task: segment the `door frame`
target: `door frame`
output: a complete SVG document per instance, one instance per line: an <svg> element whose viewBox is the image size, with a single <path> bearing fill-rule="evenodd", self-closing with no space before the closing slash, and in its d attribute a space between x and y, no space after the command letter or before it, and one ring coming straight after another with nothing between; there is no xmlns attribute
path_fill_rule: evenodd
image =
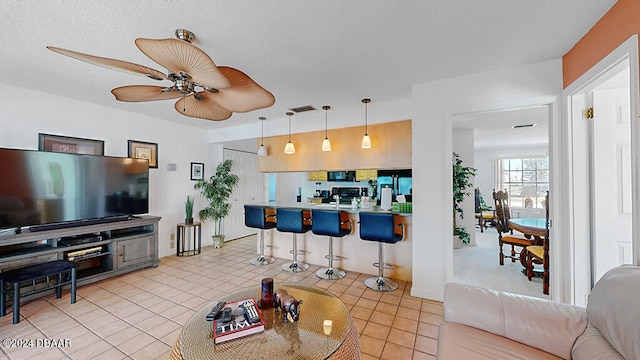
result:
<svg viewBox="0 0 640 360"><path fill-rule="evenodd" d="M640 145L638 118L639 88L638 35L634 34L594 66L563 90L562 95L564 114L558 133L563 140L563 145L560 157L563 165L560 169L562 182L558 184L561 188L559 201L564 205L557 218L557 239L563 239L564 261L557 270L563 274L562 301L577 305L585 306L587 297L591 290L590 242L590 221L584 221L585 216L590 216L590 209L584 209L585 201L584 197L590 194L580 183L585 171L583 164L588 163L590 149L584 137L589 132L578 122L582 109L573 108L574 97L583 96L605 80L609 72L625 60L629 61L630 106L631 118L637 121L631 121L631 145L632 187L633 191L632 210L634 214L632 227L633 235L633 260L637 265L640 258L640 221L637 216L640 212L640 157L638 153ZM588 248L589 254L585 255L585 248ZM586 272L588 277L582 276Z"/></svg>

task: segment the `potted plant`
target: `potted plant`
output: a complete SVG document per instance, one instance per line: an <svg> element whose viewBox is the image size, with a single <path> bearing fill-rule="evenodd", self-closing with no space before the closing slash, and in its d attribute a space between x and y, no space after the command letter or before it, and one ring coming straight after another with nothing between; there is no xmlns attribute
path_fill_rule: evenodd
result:
<svg viewBox="0 0 640 360"><path fill-rule="evenodd" d="M475 175L477 170L471 167L463 166L462 161L457 153L454 152L452 158L453 188L453 235L458 237L463 244L468 244L470 241L470 235L465 227L456 225L458 216L462 219L464 218L464 213L461 205L465 197L471 194L466 190L473 186L472 180Z"/></svg>
<svg viewBox="0 0 640 360"><path fill-rule="evenodd" d="M193 213L194 197L190 196L187 196L187 199L185 203L185 213L186 215L185 220L185 224L193 224Z"/></svg>
<svg viewBox="0 0 640 360"><path fill-rule="evenodd" d="M199 211L199 216L201 221L212 220L214 225L213 245L217 248L221 247L224 241L223 228L223 219L228 215L231 205L227 202L233 190L237 185L240 178L236 175L231 173L231 169L233 162L230 160L226 160L217 166L215 174L211 176L208 180L204 179L198 180L194 186L194 189L199 190L201 195L208 201L209 205Z"/></svg>

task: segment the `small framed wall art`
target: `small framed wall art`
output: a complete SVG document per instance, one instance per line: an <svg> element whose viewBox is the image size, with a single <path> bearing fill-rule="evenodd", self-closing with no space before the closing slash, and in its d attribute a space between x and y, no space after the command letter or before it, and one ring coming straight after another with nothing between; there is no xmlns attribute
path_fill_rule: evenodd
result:
<svg viewBox="0 0 640 360"><path fill-rule="evenodd" d="M131 158L145 159L149 161L149 168L158 168L158 144L156 143L145 142L136 140L128 140L128 157Z"/></svg>
<svg viewBox="0 0 640 360"><path fill-rule="evenodd" d="M204 163L201 163L191 162L191 180L203 180L204 178Z"/></svg>
<svg viewBox="0 0 640 360"><path fill-rule="evenodd" d="M100 140L88 139L49 134L39 133L38 151L70 153L82 154L99 155L104 155L104 141Z"/></svg>

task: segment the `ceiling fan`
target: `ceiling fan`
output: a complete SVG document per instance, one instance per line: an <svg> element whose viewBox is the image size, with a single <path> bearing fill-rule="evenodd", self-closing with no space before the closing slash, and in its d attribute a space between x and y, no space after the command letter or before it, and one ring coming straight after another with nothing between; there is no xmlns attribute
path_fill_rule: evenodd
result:
<svg viewBox="0 0 640 360"><path fill-rule="evenodd" d="M146 76L155 80L168 80L174 83L169 86L133 85L114 88L111 92L119 102L139 102L174 99L179 98L174 107L177 111L186 116L211 120L226 120L235 112L241 113L271 106L276 102L274 96L241 71L230 67L217 66L207 54L197 47L191 44L195 37L191 31L179 29L175 32L177 39L151 39L139 38L135 40L136 46L148 57L168 70L168 75L145 66L125 61L90 55L70 50L50 46L46 48L55 52L96 65L133 74Z"/></svg>

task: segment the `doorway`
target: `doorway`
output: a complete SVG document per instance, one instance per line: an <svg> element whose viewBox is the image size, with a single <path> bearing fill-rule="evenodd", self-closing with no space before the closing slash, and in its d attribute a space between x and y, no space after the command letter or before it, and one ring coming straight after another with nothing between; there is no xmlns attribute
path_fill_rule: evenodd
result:
<svg viewBox="0 0 640 360"><path fill-rule="evenodd" d="M638 85L637 35L634 35L564 91L568 118L569 151L567 160L572 165L568 167L569 186L567 192L569 201L568 216L562 230L570 241L567 254L571 264L567 283L571 285L566 289L573 305L585 306L592 287L607 270L622 264L638 263L638 220L632 215L637 212L638 201L637 176L632 176L637 169L638 158L636 149L638 145L637 132L637 120Z"/></svg>
<svg viewBox="0 0 640 360"><path fill-rule="evenodd" d="M510 191L512 217L543 217L542 204L536 204L536 209L525 209L523 198L528 197L536 199L549 187L549 130L552 116L550 104L533 104L520 107L454 115L452 120L453 130L453 151L460 154L464 162L478 170L473 183L487 206L494 207L493 189L500 190L509 185ZM545 298L551 298L542 292L542 279L535 279L531 283L522 272L523 268L519 261L512 262L507 259L504 265L499 265L498 235L495 227L490 225L481 230L473 216L474 204L474 196L469 196L465 201L470 202L465 213L465 224L475 238L471 245L454 250L453 261L453 271L454 281L515 293ZM544 170L536 171L526 164L538 164L543 162L548 166ZM533 181L526 186L517 186L516 179ZM524 194L531 189L539 189L539 194ZM514 174L509 179L514 181L505 181L504 173ZM520 173L516 174L516 163L520 164ZM504 250L507 254L511 250L505 246ZM513 165L508 167L504 163Z"/></svg>
<svg viewBox="0 0 640 360"><path fill-rule="evenodd" d="M229 215L225 217L223 225L224 226L225 242L231 240L250 235L255 233L255 229L249 229L244 224L244 204L262 202L264 197L264 175L257 172L257 154L238 150L233 150L225 148L223 151L224 160L233 160L232 172L239 176L238 186L234 190L229 200L231 207L229 211Z"/></svg>

